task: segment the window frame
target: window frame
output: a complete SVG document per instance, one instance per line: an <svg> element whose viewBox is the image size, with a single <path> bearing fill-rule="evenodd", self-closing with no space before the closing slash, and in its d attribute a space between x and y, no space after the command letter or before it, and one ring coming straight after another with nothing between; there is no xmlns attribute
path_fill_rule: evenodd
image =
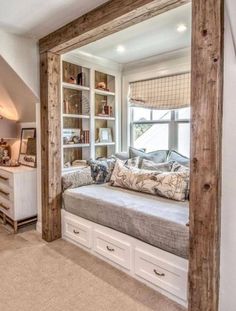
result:
<svg viewBox="0 0 236 311"><path fill-rule="evenodd" d="M129 121L130 127L130 146L134 148L134 126L138 124L167 124L169 125L168 138L168 149L171 150L178 150L178 141L179 143L178 134L178 130L179 124L190 124L190 118L188 119L179 119L178 116L178 109L174 110L170 110L170 112L171 116L169 120L153 120L153 110L155 109L150 109L150 120L142 121L134 121L134 111L135 107L129 107L130 123Z"/></svg>

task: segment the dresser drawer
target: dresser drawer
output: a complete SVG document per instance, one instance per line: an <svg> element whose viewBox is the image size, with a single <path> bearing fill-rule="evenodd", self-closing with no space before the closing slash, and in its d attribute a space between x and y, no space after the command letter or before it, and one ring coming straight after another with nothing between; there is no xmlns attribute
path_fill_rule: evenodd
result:
<svg viewBox="0 0 236 311"><path fill-rule="evenodd" d="M85 224L80 222L81 221L73 220L71 219L66 217L64 221L64 235L69 238L75 242L80 244L88 248L91 248L91 238L92 230L91 226Z"/></svg>
<svg viewBox="0 0 236 311"><path fill-rule="evenodd" d="M1 185L6 186L13 187L13 176L12 174L1 169L0 170L0 187Z"/></svg>
<svg viewBox="0 0 236 311"><path fill-rule="evenodd" d="M2 198L12 202L14 201L13 189L8 186L5 185L0 183L0 199Z"/></svg>
<svg viewBox="0 0 236 311"><path fill-rule="evenodd" d="M101 232L102 231L95 230L94 233L94 250L99 254L127 269L130 269L131 252L131 248L130 244L119 240L111 236Z"/></svg>
<svg viewBox="0 0 236 311"><path fill-rule="evenodd" d="M13 206L12 202L11 202L8 200L4 198L0 197L0 211L1 211L5 214L10 217L13 217Z"/></svg>
<svg viewBox="0 0 236 311"><path fill-rule="evenodd" d="M147 281L182 299L187 301L187 272L184 268L177 266L173 263L167 261L161 258L152 255L147 252L137 248L135 251L135 273Z"/></svg>

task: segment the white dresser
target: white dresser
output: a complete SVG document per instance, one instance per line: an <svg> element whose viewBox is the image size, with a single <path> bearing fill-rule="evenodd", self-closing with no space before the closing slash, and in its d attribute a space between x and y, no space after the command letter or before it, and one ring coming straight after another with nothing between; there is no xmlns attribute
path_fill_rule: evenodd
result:
<svg viewBox="0 0 236 311"><path fill-rule="evenodd" d="M0 215L2 218L4 224L8 223L12 225L16 234L19 227L35 221L37 220L37 188L36 181L37 183L36 169L24 166L12 168L0 167Z"/></svg>

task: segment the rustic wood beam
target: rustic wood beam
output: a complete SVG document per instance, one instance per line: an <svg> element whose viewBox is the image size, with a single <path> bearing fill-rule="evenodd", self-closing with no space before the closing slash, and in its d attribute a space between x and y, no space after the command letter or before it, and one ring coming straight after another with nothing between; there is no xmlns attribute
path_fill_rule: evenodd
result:
<svg viewBox="0 0 236 311"><path fill-rule="evenodd" d="M40 55L40 81L41 103L41 143L42 183L42 231L44 239L49 242L61 237L61 119L60 96L60 55L49 52L46 52Z"/></svg>
<svg viewBox="0 0 236 311"><path fill-rule="evenodd" d="M40 40L39 43L40 54L46 51L50 51L61 54L95 41L116 32L160 14L164 13L179 6L190 2L190 0L111 0L64 26Z"/></svg>
<svg viewBox="0 0 236 311"><path fill-rule="evenodd" d="M192 149L190 205L190 246L189 269L189 311L218 311L219 283L220 241L220 207L221 185L221 154L222 120L223 56L224 20L224 0L199 0L193 1L192 10L192 103Z"/></svg>

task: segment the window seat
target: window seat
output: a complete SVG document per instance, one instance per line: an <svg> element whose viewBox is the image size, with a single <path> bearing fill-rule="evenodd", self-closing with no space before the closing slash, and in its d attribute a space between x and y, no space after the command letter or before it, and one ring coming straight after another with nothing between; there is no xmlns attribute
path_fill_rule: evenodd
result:
<svg viewBox="0 0 236 311"><path fill-rule="evenodd" d="M168 252L184 258L188 257L189 228L185 225L188 223L189 213L188 202L178 202L156 196L113 187L108 184L101 185L92 185L66 190L63 195L64 199L64 209L70 213L81 217L104 226L108 227L134 237L142 241Z"/></svg>

